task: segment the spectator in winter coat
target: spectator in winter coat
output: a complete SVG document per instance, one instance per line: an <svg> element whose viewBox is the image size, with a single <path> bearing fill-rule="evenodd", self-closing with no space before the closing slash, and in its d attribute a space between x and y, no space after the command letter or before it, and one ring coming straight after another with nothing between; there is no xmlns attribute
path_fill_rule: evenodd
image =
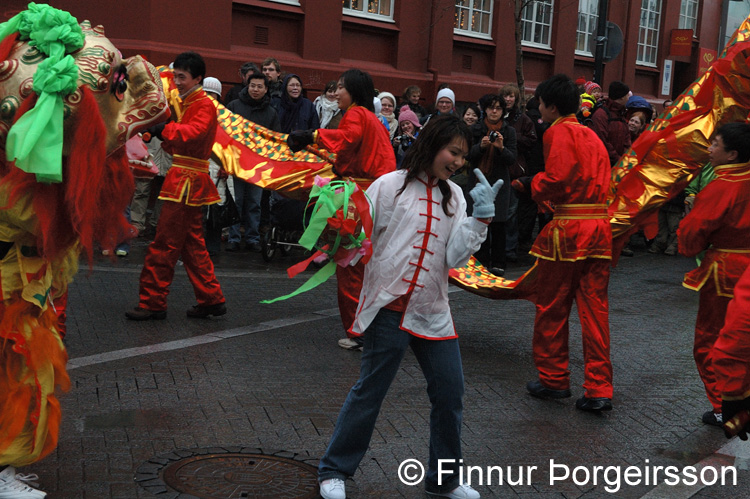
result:
<svg viewBox="0 0 750 499"><path fill-rule="evenodd" d="M241 222L230 227L228 242L225 249L230 252L239 251L241 240L240 225L245 226L245 237L246 249L257 252L261 249L259 232L261 209L261 201L263 189L236 176L234 178L235 200L240 216ZM250 75L248 79L248 86L242 90L238 99L228 103L227 108L231 111L257 124L274 131L281 131L280 121L275 109L271 105L271 100L268 94L268 79L262 74L257 72Z"/></svg>
<svg viewBox="0 0 750 499"><path fill-rule="evenodd" d="M603 104L594 111L590 128L597 134L604 144L609 154L611 167L615 165L622 155L631 146L630 132L625 118L626 104L631 94L629 88L624 82L614 81L609 85L609 93Z"/></svg>
<svg viewBox="0 0 750 499"><path fill-rule="evenodd" d="M336 94L337 81L332 80L327 83L323 93L315 99L314 104L319 117L321 128L332 129L336 129L343 116L342 111L339 109Z"/></svg>
<svg viewBox="0 0 750 499"><path fill-rule="evenodd" d="M273 57L268 57L261 63L262 72L268 79L268 94L273 101L281 98L282 94L281 68L278 60Z"/></svg>
<svg viewBox="0 0 750 499"><path fill-rule="evenodd" d="M520 110L521 99L520 90L516 84L507 84L500 91L501 97L505 100L506 110L505 121L516 130L518 152L515 164L510 169L510 177L511 181L527 175L527 158L537 139L533 121ZM517 218L519 199L515 190L510 188L510 205L506 227L506 254L511 261L515 261L518 255L517 251L519 238L518 217ZM536 205L529 197L528 203Z"/></svg>
<svg viewBox="0 0 750 499"><path fill-rule="evenodd" d="M380 92L377 97L381 103L381 110L378 116L384 118L388 125L390 138L392 141L397 132L398 126L398 120L395 114L395 110L396 100L394 95L388 92Z"/></svg>
<svg viewBox="0 0 750 499"><path fill-rule="evenodd" d="M257 66L251 62L246 62L239 68L238 73L242 81L238 84L233 86L227 93L226 98L224 102L228 103L238 98L241 91L247 87L249 75L259 71Z"/></svg>
<svg viewBox="0 0 750 499"><path fill-rule="evenodd" d="M301 80L299 76L295 74L289 74L283 79L282 91L282 95L278 105L279 117L281 125L281 132L285 133L289 133L296 130L304 130L321 128L318 115L312 102L306 98L302 96L303 88Z"/></svg>
<svg viewBox="0 0 750 499"><path fill-rule="evenodd" d="M494 274L501 277L504 273L506 261L505 248L506 242L505 225L508 215L510 199L510 187L509 168L515 163L517 154L517 142L515 129L504 120L505 110L505 100L497 94L492 98L487 100L484 120L472 127L474 143L467 158L474 168L479 168L490 183L494 184L499 178L505 182L495 199L495 215L489 226L488 236L476 256L478 260ZM470 171L469 190L477 184L476 176Z"/></svg>
<svg viewBox="0 0 750 499"><path fill-rule="evenodd" d="M419 103L421 95L421 89L416 85L409 85L404 91L402 98L402 104L398 107L402 108L406 104L417 116L420 119L428 114L424 108Z"/></svg>

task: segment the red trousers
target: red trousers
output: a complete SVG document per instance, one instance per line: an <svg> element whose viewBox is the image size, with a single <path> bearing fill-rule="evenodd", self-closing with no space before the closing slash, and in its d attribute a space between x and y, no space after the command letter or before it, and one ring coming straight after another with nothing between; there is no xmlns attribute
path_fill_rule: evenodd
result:
<svg viewBox="0 0 750 499"><path fill-rule="evenodd" d="M203 237L202 210L200 206L190 206L180 203L165 201L162 208L154 241L149 245L140 279L140 307L150 310L159 311L166 310L169 287L173 279L176 262L181 257L190 282L193 286L198 305L207 306L223 303L225 299L214 273L214 266L208 254Z"/></svg>
<svg viewBox="0 0 750 499"><path fill-rule="evenodd" d="M600 397L611 398L613 393L608 314L608 286L610 271L610 260L591 258L572 262L537 259L538 275L544 276L544 285L537 287L536 313L533 340L533 355L541 383L548 388L561 390L569 388L569 316L575 299L581 325L585 368L583 385L589 398Z"/></svg>
<svg viewBox="0 0 750 499"><path fill-rule="evenodd" d="M336 266L337 288L338 302L342 323L348 337L357 337L361 335L349 332L352 326L355 318L359 298L363 283L364 271L365 265L360 261L354 266Z"/></svg>
<svg viewBox="0 0 750 499"><path fill-rule="evenodd" d="M711 351L719 336L720 331L724 324L727 308L731 298L717 295L714 279L708 279L700 290L699 305L695 329L693 355L701 379L705 387L708 398L713 407L714 412L721 413L721 394L716 385L716 379L711 360Z"/></svg>

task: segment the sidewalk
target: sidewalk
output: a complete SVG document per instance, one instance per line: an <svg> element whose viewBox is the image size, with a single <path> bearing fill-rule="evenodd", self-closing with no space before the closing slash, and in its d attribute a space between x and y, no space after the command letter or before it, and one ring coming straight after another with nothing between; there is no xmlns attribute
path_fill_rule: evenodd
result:
<svg viewBox="0 0 750 499"><path fill-rule="evenodd" d="M166 321L130 322L123 313L135 305L143 247L135 247L128 258L97 262L89 276L84 266L71 288L67 342L73 390L62 397L63 423L57 452L22 471L40 474L40 486L52 498L106 498L177 497L166 490L156 496L134 480L139 470L159 468L157 456L205 449L276 453L315 465L326 447L342 402L358 375L360 353L341 350L335 343L343 334L336 307L335 281L331 280L314 291L284 302L262 306L258 300L288 293L303 281L286 279L285 268L300 259L300 252L266 265L257 254L223 254L216 270L230 309L226 316L207 320L188 320L184 313L195 301L184 271L179 268L169 298L169 311ZM477 486L483 497L627 497L746 497L750 497L750 472L739 470L737 486L678 487L652 484L627 485L623 472L630 465L648 471L657 466L676 466L680 470L703 461L728 465L735 460L715 453L727 443L720 430L702 425L700 416L709 406L692 359L692 338L698 295L681 287L682 274L693 266L691 259L640 254L622 260L612 275L610 288L612 352L615 374L614 411L599 417L574 409L574 400L582 394L582 357L578 317L571 319L572 399L541 401L526 395L525 384L536 376L530 352L534 306L527 302L489 301L453 288L450 297L463 357L466 389L463 434L465 464L483 468L501 466L503 484L494 473L491 486ZM425 498L422 486L405 486L396 475L401 462L409 458L427 462L429 406L422 374L413 356L408 354L383 406L369 451L353 481L347 482L348 497ZM602 469L593 484L594 467L619 467L620 485L605 482ZM579 465L578 485L570 478L550 484L551 473L560 478L564 466L570 470ZM750 443L721 450L750 454ZM214 497L243 497L239 488ZM508 270L510 279L523 271L518 268Z"/></svg>

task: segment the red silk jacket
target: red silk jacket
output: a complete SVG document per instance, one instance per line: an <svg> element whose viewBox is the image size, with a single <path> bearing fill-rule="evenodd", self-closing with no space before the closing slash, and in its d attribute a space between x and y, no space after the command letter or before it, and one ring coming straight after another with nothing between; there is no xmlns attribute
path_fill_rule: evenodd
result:
<svg viewBox="0 0 750 499"><path fill-rule="evenodd" d="M338 175L348 177L375 179L396 169L396 162L388 131L372 112L361 106L351 106L346 112L339 125L338 129L317 129L317 143L326 149L336 153L335 170Z"/></svg>
<svg viewBox="0 0 750 499"><path fill-rule="evenodd" d="M750 267L749 266L737 283L734 289L734 299L729 304L724 325L711 353L712 365L716 376L717 390L721 393L724 400L740 400L750 397Z"/></svg>
<svg viewBox="0 0 750 499"><path fill-rule="evenodd" d="M211 155L217 127L216 108L203 89L199 88L187 96L182 103L182 108L176 113L180 117L178 121L168 123L162 132L163 142L162 146L165 151L173 155L173 163L166 176L159 199L178 202L191 206L200 206L214 204L220 202L220 196L208 173L208 159Z"/></svg>
<svg viewBox="0 0 750 499"><path fill-rule="evenodd" d="M538 203L549 201L555 205L554 218L542 229L529 253L539 258L556 261L575 261L588 258L611 259L612 235L607 212L606 202L611 170L607 150L593 131L579 123L573 114L557 119L545 133L543 139L544 144L545 170L534 176L531 189L533 199Z"/></svg>
<svg viewBox="0 0 750 499"><path fill-rule="evenodd" d="M694 256L706 248L706 254L699 267L685 275L683 285L689 289L700 290L709 278L714 279L718 295L732 297L736 282L750 263L750 163L722 165L714 167L716 178L707 185L696 197L694 207L680 223L677 233L680 253L689 256Z"/></svg>

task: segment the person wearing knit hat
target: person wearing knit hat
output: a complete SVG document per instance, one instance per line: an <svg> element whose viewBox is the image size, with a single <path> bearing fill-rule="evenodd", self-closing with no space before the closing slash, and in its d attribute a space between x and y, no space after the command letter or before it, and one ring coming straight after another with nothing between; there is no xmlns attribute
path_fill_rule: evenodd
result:
<svg viewBox="0 0 750 499"><path fill-rule="evenodd" d="M419 122L417 115L407 107L403 107L399 115L398 121L399 125L403 128L403 123L407 122L411 123L416 130L422 126Z"/></svg>
<svg viewBox="0 0 750 499"><path fill-rule="evenodd" d="M627 96L629 99L630 93L630 89L628 85L620 81L614 81L610 83L608 96L610 100L617 101L625 98L622 104L625 105L627 101Z"/></svg>
<svg viewBox="0 0 750 499"><path fill-rule="evenodd" d="M455 94L450 88L446 87L439 90L436 99L435 108L435 112L421 119L422 126L426 125L432 117L452 115L455 107Z"/></svg>
<svg viewBox="0 0 750 499"><path fill-rule="evenodd" d="M586 92L584 87L587 81L585 77L584 76L580 76L575 80L575 84L578 90L579 94Z"/></svg>
<svg viewBox="0 0 750 499"><path fill-rule="evenodd" d="M436 113L441 115L450 114L455 106L455 95L453 91L449 88L443 88L438 92L436 100Z"/></svg>
<svg viewBox="0 0 750 499"><path fill-rule="evenodd" d="M217 78L213 77L206 77L203 82L203 87L204 91L208 93L212 93L217 96L219 101L221 101L222 89L222 84Z"/></svg>
<svg viewBox="0 0 750 499"><path fill-rule="evenodd" d="M393 138L392 143L396 157L397 168L399 168L407 151L418 135L418 131L421 127L417 115L405 105L401 110L398 120L399 126L395 137Z"/></svg>
<svg viewBox="0 0 750 499"><path fill-rule="evenodd" d="M595 101L599 100L602 96L602 89L600 85L592 81L588 81L584 86L585 93L593 97Z"/></svg>
<svg viewBox="0 0 750 499"><path fill-rule="evenodd" d="M631 144L630 132L625 117L625 106L630 94L629 86L620 81L613 81L609 86L609 94L602 105L598 106L592 115L590 126L602 141L607 149L610 159L610 163L613 167Z"/></svg>
<svg viewBox="0 0 750 499"><path fill-rule="evenodd" d="M381 109L379 116L383 118L387 121L391 140L395 137L398 126L398 121L394 113L397 100L394 95L388 92L380 92L377 97L381 103Z"/></svg>

